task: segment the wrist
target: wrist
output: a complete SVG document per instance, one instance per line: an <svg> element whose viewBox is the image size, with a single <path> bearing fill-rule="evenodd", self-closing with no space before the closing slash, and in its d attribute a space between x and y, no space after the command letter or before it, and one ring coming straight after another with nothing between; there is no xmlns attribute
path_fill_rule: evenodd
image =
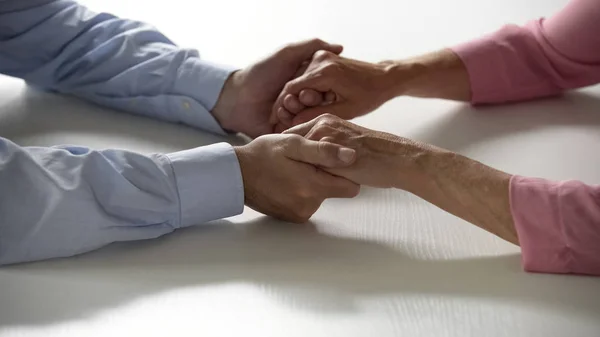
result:
<svg viewBox="0 0 600 337"><path fill-rule="evenodd" d="M512 218L509 199L510 174L494 169L476 161L463 156L443 149L433 148L422 155L417 162L418 179L413 179L406 190L430 202L444 210L500 237L515 244L519 242Z"/></svg>
<svg viewBox="0 0 600 337"><path fill-rule="evenodd" d="M410 60L388 60L378 63L383 67L385 74L385 81L388 85L390 99L393 98L406 95L410 92L411 82L420 76L422 76L425 71L426 67L418 62Z"/></svg>
<svg viewBox="0 0 600 337"><path fill-rule="evenodd" d="M412 192L416 186L422 186L426 181L426 175L424 169L425 163L432 154L431 146L408 139L390 134L381 133L375 137L365 139L366 144L376 167L385 169L380 171L383 176L386 186L400 189Z"/></svg>
<svg viewBox="0 0 600 337"><path fill-rule="evenodd" d="M248 171L251 169L251 159L249 158L248 145L244 145L242 146L234 146L233 148L238 160L239 165L241 174L244 193L244 203L252 196L249 190L250 185L249 178L252 174Z"/></svg>
<svg viewBox="0 0 600 337"><path fill-rule="evenodd" d="M450 169L448 165L454 162L458 154L427 144L400 137L395 146L395 152L392 156L394 163L390 166L394 168L392 174L393 187L407 191L416 194L422 193L422 191L434 188L437 180L437 175L443 174L446 169Z"/></svg>
<svg viewBox="0 0 600 337"><path fill-rule="evenodd" d="M221 91L217 102L211 111L211 113L223 129L233 131L238 131L235 122L235 112L239 103L239 99L243 81L243 72L239 70L232 73L227 79Z"/></svg>
<svg viewBox="0 0 600 337"><path fill-rule="evenodd" d="M460 58L452 51L448 49L444 49L439 51L408 59L399 61L385 61L381 63L387 66L387 72L394 89L394 96L408 96L426 98L440 98L453 100L466 101L470 101L470 85L468 73L465 66Z"/></svg>

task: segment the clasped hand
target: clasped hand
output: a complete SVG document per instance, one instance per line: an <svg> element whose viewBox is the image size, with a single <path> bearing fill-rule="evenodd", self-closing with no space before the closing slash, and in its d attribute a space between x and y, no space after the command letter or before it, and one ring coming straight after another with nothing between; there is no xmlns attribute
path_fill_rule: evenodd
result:
<svg viewBox="0 0 600 337"><path fill-rule="evenodd" d="M320 115L327 113L346 119L351 119L368 113L376 109L390 99L397 95L398 86L394 82L393 74L396 66L392 62L370 63L342 57L334 53L324 50L320 50L314 54L304 73L290 81L286 84L273 105L270 122L276 124L275 131L280 132L292 126L309 121Z"/></svg>
<svg viewBox="0 0 600 337"><path fill-rule="evenodd" d="M245 146L236 149L244 180L246 202L248 206L268 215L294 222L306 222L326 198L351 198L359 193L359 184L382 188L399 188L410 190L409 184L418 176L417 159L422 152L422 145L404 138L364 128L332 115L327 114L287 130L283 134L262 136Z"/></svg>
<svg viewBox="0 0 600 337"><path fill-rule="evenodd" d="M389 69L385 64L371 64L339 57L342 47L314 39L289 45L260 61L233 74L228 80L212 112L223 128L259 137L247 145L235 148L243 178L246 205L258 211L287 221L306 222L326 198L354 197L359 193L359 183L382 187L391 187L391 181L378 174L379 165L388 158L384 155L392 136L373 132L329 115L315 120L318 115L329 112L347 119L364 114L375 109L393 95L387 85ZM282 132L297 123L314 121L289 131L282 135L269 135L273 132Z"/></svg>

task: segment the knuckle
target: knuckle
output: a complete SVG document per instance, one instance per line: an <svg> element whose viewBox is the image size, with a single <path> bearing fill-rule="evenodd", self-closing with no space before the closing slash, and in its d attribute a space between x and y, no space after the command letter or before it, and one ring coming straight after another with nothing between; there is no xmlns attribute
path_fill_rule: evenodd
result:
<svg viewBox="0 0 600 337"><path fill-rule="evenodd" d="M326 113L321 115L316 118L316 126L319 127L327 125L329 119L328 117L328 113Z"/></svg>
<svg viewBox="0 0 600 337"><path fill-rule="evenodd" d="M334 136L331 136L327 135L329 136L324 136L319 139L321 142L334 143L335 143L336 139Z"/></svg>
<svg viewBox="0 0 600 337"><path fill-rule="evenodd" d="M325 130L334 127L336 122L336 117L330 113L326 113L320 116L319 115L316 125L317 128L321 130Z"/></svg>
<svg viewBox="0 0 600 337"><path fill-rule="evenodd" d="M322 115L321 118L323 121L327 121L329 123L333 123L338 117L330 113L326 113Z"/></svg>
<svg viewBox="0 0 600 337"><path fill-rule="evenodd" d="M332 129L338 129L343 125L344 121L341 117L338 116L328 112L329 113L326 113L321 116L322 118L323 125L330 127Z"/></svg>
<svg viewBox="0 0 600 337"><path fill-rule="evenodd" d="M290 134L281 144L281 150L286 154L295 156L299 156L300 152L300 142L302 141L301 136L294 134Z"/></svg>
<svg viewBox="0 0 600 337"><path fill-rule="evenodd" d="M303 139L303 137L299 135L295 134L291 134L286 138L285 144L289 147L295 147L299 146Z"/></svg>
<svg viewBox="0 0 600 337"><path fill-rule="evenodd" d="M339 71L341 70L339 65L334 62L327 62L322 68L321 72L323 75L332 76L338 74ZM330 57L326 58L329 59Z"/></svg>
<svg viewBox="0 0 600 337"><path fill-rule="evenodd" d="M319 156L324 158L325 161L333 165L336 161L337 151L337 147L329 142L321 141L318 142L317 151L319 152Z"/></svg>
<svg viewBox="0 0 600 337"><path fill-rule="evenodd" d="M320 61L320 62L328 60L330 60L334 55L335 54L326 50L320 50L316 52L313 57L316 61Z"/></svg>
<svg viewBox="0 0 600 337"><path fill-rule="evenodd" d="M308 43L314 46L322 46L326 44L322 39L318 38L313 38L309 40Z"/></svg>
<svg viewBox="0 0 600 337"><path fill-rule="evenodd" d="M287 94L291 93L294 87L294 83L291 81L285 84L281 93L280 94L280 98L283 99L285 98Z"/></svg>
<svg viewBox="0 0 600 337"><path fill-rule="evenodd" d="M324 137L330 133L331 133L331 128L326 124L319 122L317 122L311 131L310 134L307 135L307 139L315 141L319 141Z"/></svg>

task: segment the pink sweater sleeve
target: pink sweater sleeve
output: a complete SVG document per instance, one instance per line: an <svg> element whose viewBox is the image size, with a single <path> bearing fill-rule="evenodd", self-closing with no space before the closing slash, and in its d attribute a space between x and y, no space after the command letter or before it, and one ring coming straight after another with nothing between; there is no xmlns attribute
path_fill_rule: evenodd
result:
<svg viewBox="0 0 600 337"><path fill-rule="evenodd" d="M493 34L453 48L464 63L469 74L473 103L497 103L522 100L557 94L567 89L580 87L600 82L600 0L572 0L565 8L550 18L533 21L523 27L508 25ZM600 275L600 186L589 186L577 181L553 182L541 179L513 176L510 186L511 210L521 246L524 269L529 271L555 273L570 273Z"/></svg>
<svg viewBox="0 0 600 337"><path fill-rule="evenodd" d="M510 196L511 210L522 250L522 257L524 268L529 271L553 273L570 273L596 275L600 275L600 186L589 186L577 181L554 182L536 178L529 178L514 176L510 184Z"/></svg>
<svg viewBox="0 0 600 337"><path fill-rule="evenodd" d="M558 94L566 89L581 87L600 82L600 0L572 0L564 9L547 19L535 20L522 27L513 25L507 25L495 33L455 47L454 51L463 61L468 71L471 85L472 103L497 103L522 100Z"/></svg>

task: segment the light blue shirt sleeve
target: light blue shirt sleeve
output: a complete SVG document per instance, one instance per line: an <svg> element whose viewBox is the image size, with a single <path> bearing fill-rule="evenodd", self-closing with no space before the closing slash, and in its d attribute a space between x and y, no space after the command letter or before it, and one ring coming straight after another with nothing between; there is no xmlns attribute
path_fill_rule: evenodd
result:
<svg viewBox="0 0 600 337"><path fill-rule="evenodd" d="M77 96L102 105L129 112L173 122L178 122L223 135L223 131L210 113L226 80L234 69L216 65L200 59L197 50L180 48L150 25L135 21L120 19L106 13L95 13L73 1L63 0L0 0L0 73L25 79L29 83L46 89Z"/></svg>
<svg viewBox="0 0 600 337"><path fill-rule="evenodd" d="M95 151L87 148L70 146L61 148L21 147L0 137L0 264L5 264L68 256L86 252L113 242L154 238L177 229L240 213L243 209L243 185L238 162L230 158L235 155L231 146L223 143L167 154L144 155L120 150Z"/></svg>
<svg viewBox="0 0 600 337"><path fill-rule="evenodd" d="M153 238L183 227L238 214L243 211L244 195L240 167L232 146L223 143L169 154L144 155L120 150L98 151L82 147L45 148L35 147L21 147L0 137L0 264L13 263L68 256L89 251L113 242ZM200 60L196 51L177 47L163 35L146 24L117 18L106 13L96 14L72 1L25 0L0 0L0 73L18 77L43 88L73 95L116 109L169 121L182 123L216 133L224 133L210 113L227 78L232 70Z"/></svg>

